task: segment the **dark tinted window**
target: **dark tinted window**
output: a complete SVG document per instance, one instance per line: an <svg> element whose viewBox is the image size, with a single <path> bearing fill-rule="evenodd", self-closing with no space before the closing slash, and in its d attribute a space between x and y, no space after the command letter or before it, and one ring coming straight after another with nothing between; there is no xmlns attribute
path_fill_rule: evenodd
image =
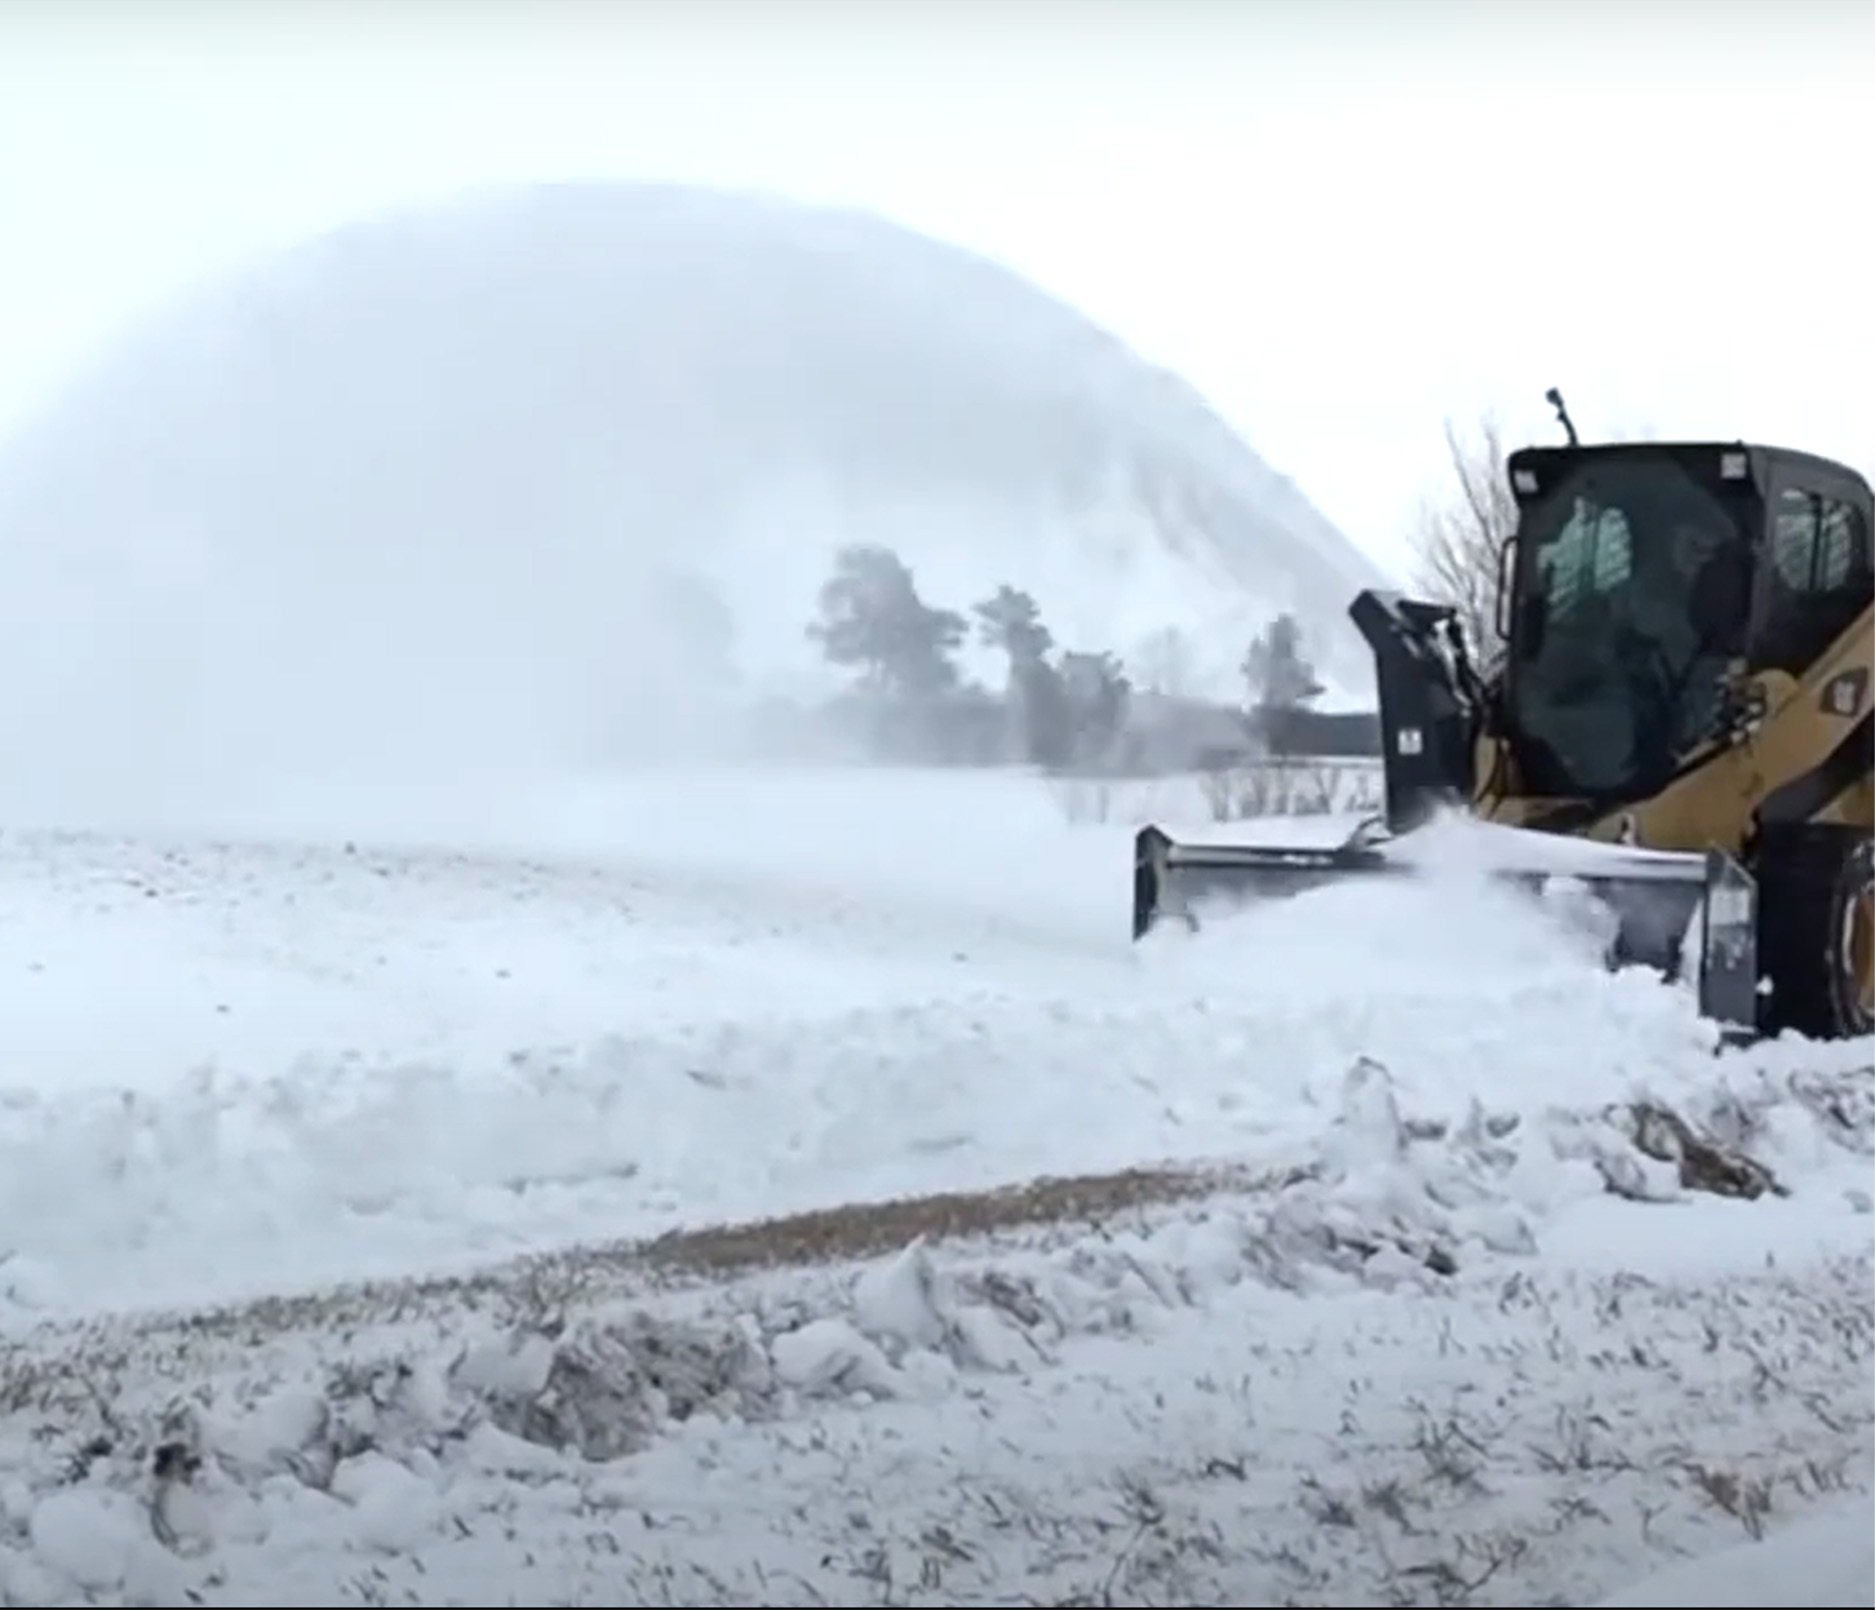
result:
<svg viewBox="0 0 1875 1610"><path fill-rule="evenodd" d="M1656 786L1712 729L1720 677L1743 643L1751 549L1762 524L1761 507L1748 487L1733 488L1666 453L1588 459L1524 512L1518 538L1523 560L1517 599L1517 643L1507 687L1523 766L1531 791L1560 797L1634 798Z"/></svg>
<svg viewBox="0 0 1875 1610"><path fill-rule="evenodd" d="M1760 624L1754 662L1800 675L1850 626L1875 594L1875 559L1871 553L1871 535L1865 510L1853 503L1798 487L1785 487L1775 502L1769 537L1768 562L1761 571Z"/></svg>

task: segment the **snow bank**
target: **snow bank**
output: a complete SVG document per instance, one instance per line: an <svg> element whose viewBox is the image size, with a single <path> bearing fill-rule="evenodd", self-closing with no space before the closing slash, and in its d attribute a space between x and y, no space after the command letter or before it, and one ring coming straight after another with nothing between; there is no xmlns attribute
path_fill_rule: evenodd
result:
<svg viewBox="0 0 1875 1610"><path fill-rule="evenodd" d="M1815 1202L1846 1201L1833 1176L1868 1116L1853 1104L1857 1048L1776 1047L1720 1058L1682 991L1598 971L1596 939L1554 913L1464 879L1336 889L1134 948L1124 940L1125 835L1072 832L1033 789L999 807L994 787L975 795L987 860L969 838L933 833L909 864L883 807L925 794L925 779L777 780L793 814L761 817L719 865L734 810L671 812L664 864L573 858L578 847L645 843L652 816L611 818L585 795L536 836L551 854L17 837L1 849L0 965L11 979L0 1042L0 1287L11 1322L82 1309L216 1301L355 1278L455 1269L569 1242L655 1234L676 1225L1171 1160L1319 1169L1336 1161L1347 1071L1377 1064L1404 1120L1429 1133L1488 1132L1497 1165L1462 1188L1523 1235L1606 1187L1611 1167L1631 1194L1671 1193L1673 1167L1639 1156L1609 1115L1643 1098L1717 1125ZM1020 860L1028 834L1056 888L1092 841L1109 910L1080 916L1071 898L1038 912L1022 885L970 881Z"/></svg>
<svg viewBox="0 0 1875 1610"><path fill-rule="evenodd" d="M1674 1554L1702 1553L1870 1482L1870 1163L1875 1091L1866 1046L1773 1045L1721 1055L1682 991L1598 971L1596 934L1569 905L1533 906L1450 870L1420 886L1341 888L1135 947L1124 940L1125 830L1070 832L1047 798L900 778L776 784L765 800L715 791L467 802L448 849L41 838L0 841L0 1279L12 1366L0 1441L0 1584L17 1600L227 1603L478 1600L566 1603L1346 1602L1588 1603ZM880 1236L919 1213L853 1203L1151 1162L1227 1166L1229 1185L1175 1206L1077 1181L1102 1226L984 1209L972 1240ZM620 1238L792 1208L826 1208L809 1236L772 1223L635 1244ZM124 1312L217 1302L172 1321Z"/></svg>
<svg viewBox="0 0 1875 1610"><path fill-rule="evenodd" d="M960 1604L1014 1595L1111 1603L1427 1602L1460 1589L1475 1604L1586 1603L1668 1551L1712 1550L1726 1535L1870 1481L1868 1253L1792 1275L1762 1270L1720 1279L1578 1278L1533 1264L1441 1279L1404 1251L1365 1252L1285 1196L1250 1193L1083 1231L965 1246L912 1245L884 1260L650 1291L629 1268L549 1263L474 1285L334 1296L152 1327L104 1324L38 1338L0 1435L0 1552L10 1593L52 1606L100 1592L165 1605L342 1602L347 1584L368 1577L384 1600L581 1603Z"/></svg>

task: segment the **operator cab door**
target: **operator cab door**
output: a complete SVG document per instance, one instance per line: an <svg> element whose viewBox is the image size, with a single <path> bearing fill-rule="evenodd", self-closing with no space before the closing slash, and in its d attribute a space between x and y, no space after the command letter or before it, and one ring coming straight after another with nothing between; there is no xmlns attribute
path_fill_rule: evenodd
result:
<svg viewBox="0 0 1875 1610"><path fill-rule="evenodd" d="M1875 599L1875 554L1871 547L1873 518L1868 491L1858 478L1821 461L1776 458L1772 462L1766 493L1766 531L1757 566L1751 613L1747 667L1750 672L1781 671L1800 681L1812 670Z"/></svg>

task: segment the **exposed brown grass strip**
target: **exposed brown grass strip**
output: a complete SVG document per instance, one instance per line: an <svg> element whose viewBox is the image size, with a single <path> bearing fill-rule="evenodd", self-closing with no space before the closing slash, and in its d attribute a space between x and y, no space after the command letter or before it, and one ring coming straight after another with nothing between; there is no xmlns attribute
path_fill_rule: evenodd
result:
<svg viewBox="0 0 1875 1610"><path fill-rule="evenodd" d="M758 1220L673 1230L657 1237L578 1244L462 1272L357 1283L194 1310L107 1314L73 1325L48 1325L36 1340L43 1347L47 1333L108 1329L146 1343L165 1331L183 1341L262 1341L271 1336L313 1328L349 1330L386 1322L417 1319L449 1307L490 1307L551 1288L588 1299L670 1289L767 1269L804 1268L881 1255L917 1240L958 1240L1049 1226L1095 1227L1123 1213L1195 1200L1221 1192L1276 1188L1300 1176L1293 1171L1256 1173L1237 1167L1161 1165L1066 1177L1042 1177L1004 1187L861 1202Z"/></svg>
<svg viewBox="0 0 1875 1610"><path fill-rule="evenodd" d="M1277 1183L1231 1169L1160 1166L1068 1177L1043 1177L999 1189L953 1192L858 1203L741 1224L674 1231L638 1247L637 1254L649 1268L715 1276L769 1267L800 1267L880 1255L921 1237L930 1240L964 1239L1053 1224L1095 1225L1126 1211L1193 1200L1225 1190Z"/></svg>

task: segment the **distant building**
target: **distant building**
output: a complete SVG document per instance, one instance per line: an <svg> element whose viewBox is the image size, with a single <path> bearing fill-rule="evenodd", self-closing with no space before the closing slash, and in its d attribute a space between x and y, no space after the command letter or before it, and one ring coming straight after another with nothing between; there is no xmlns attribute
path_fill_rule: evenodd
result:
<svg viewBox="0 0 1875 1610"><path fill-rule="evenodd" d="M1270 746L1278 753L1324 758L1347 759L1378 757L1382 751L1380 720L1377 711L1324 712L1302 709L1280 713Z"/></svg>
<svg viewBox="0 0 1875 1610"><path fill-rule="evenodd" d="M1121 769L1137 775L1226 770L1275 753L1316 758L1355 759L1379 757L1381 750L1379 716L1375 711L1318 712L1301 710L1285 713L1276 729L1265 736L1254 729L1244 710L1212 702L1139 692L1132 699L1121 755Z"/></svg>

